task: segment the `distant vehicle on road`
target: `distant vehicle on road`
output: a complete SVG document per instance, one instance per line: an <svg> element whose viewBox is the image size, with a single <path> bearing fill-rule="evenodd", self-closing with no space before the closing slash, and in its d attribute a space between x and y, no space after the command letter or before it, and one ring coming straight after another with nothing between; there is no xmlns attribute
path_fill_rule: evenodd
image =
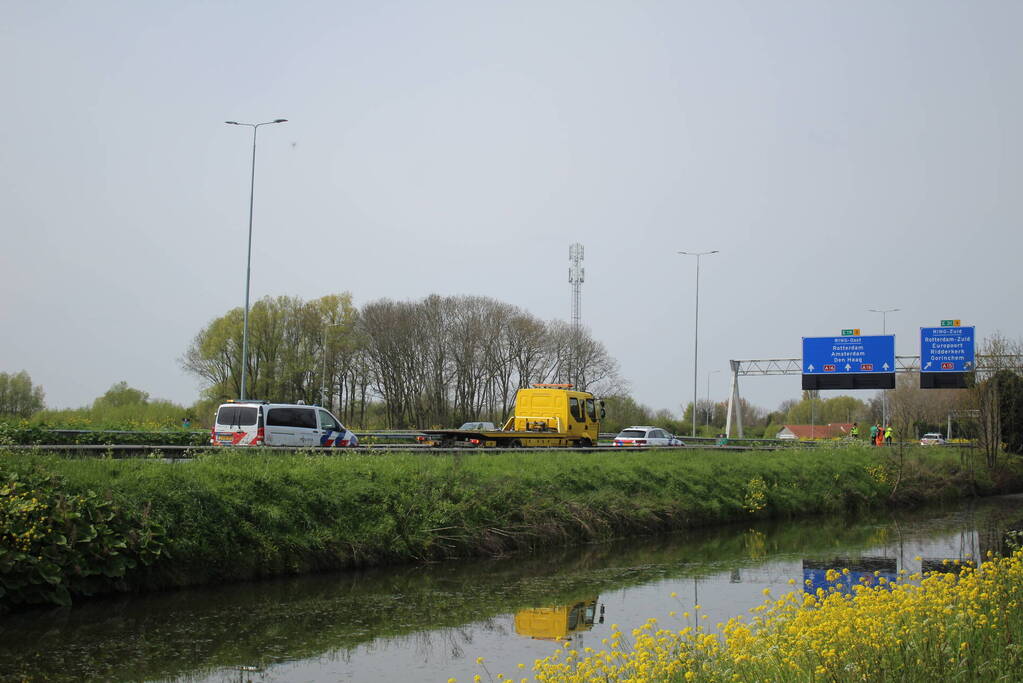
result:
<svg viewBox="0 0 1023 683"><path fill-rule="evenodd" d="M617 447L642 446L684 446L683 442L675 436L660 428L649 426L632 426L623 430L615 436L613 445Z"/></svg>
<svg viewBox="0 0 1023 683"><path fill-rule="evenodd" d="M920 445L924 446L935 445L945 445L947 442L940 433L926 433L921 438Z"/></svg>
<svg viewBox="0 0 1023 683"><path fill-rule="evenodd" d="M491 422L482 422L479 421L475 422L467 422L461 425L458 429L461 430L486 431L497 431L495 424Z"/></svg>

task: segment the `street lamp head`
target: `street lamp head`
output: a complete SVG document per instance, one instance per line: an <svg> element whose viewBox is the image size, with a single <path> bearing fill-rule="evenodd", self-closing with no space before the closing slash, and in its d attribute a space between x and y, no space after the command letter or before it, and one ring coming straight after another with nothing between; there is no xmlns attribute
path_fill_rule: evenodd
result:
<svg viewBox="0 0 1023 683"><path fill-rule="evenodd" d="M679 251L678 250L677 254L688 255L694 255L699 256L712 254L719 253L719 250L709 250L711 251L701 252Z"/></svg>
<svg viewBox="0 0 1023 683"><path fill-rule="evenodd" d="M289 120L285 119L277 119L272 122L274 123L281 123L286 122Z"/></svg>
<svg viewBox="0 0 1023 683"><path fill-rule="evenodd" d="M238 122L234 121L225 121L226 124L236 125L240 125Z"/></svg>

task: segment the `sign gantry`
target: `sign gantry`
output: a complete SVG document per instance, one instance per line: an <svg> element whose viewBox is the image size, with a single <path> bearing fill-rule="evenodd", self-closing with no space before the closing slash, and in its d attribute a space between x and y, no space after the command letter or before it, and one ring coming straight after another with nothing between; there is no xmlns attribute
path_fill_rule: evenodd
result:
<svg viewBox="0 0 1023 683"><path fill-rule="evenodd" d="M743 438L743 432L741 412L737 410L740 396L738 378L742 376L794 376L803 374L803 358L777 358L775 359L745 359L729 361L732 375L731 389L728 401L726 424L726 434L731 438L733 421L736 425L738 438ZM974 370L979 373L990 372L1009 367L1023 373L1023 356L1009 355L975 355ZM920 371L920 356L899 355L894 357L895 373L901 374Z"/></svg>

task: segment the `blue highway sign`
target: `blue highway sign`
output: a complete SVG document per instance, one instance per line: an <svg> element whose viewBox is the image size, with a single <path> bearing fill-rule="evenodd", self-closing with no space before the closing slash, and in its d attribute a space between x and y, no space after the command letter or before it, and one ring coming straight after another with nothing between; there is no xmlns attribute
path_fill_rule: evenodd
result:
<svg viewBox="0 0 1023 683"><path fill-rule="evenodd" d="M975 337L975 326L962 326L960 327L943 327L921 328L920 361L920 372L971 372L975 365L974 343Z"/></svg>
<svg viewBox="0 0 1023 683"><path fill-rule="evenodd" d="M803 374L852 374L895 373L895 339L894 335L866 336L803 337L802 368Z"/></svg>

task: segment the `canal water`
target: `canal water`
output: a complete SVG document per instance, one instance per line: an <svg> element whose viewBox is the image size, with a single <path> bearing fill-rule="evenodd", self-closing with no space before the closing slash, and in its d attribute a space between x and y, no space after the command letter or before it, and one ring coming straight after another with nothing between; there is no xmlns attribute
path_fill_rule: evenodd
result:
<svg viewBox="0 0 1023 683"><path fill-rule="evenodd" d="M473 681L473 674L527 678L531 664L557 649L556 639L570 638L576 648L599 647L615 623L627 634L653 616L666 628L702 625L708 628L761 604L764 588L776 596L820 578L828 567L892 574L939 568L944 560L972 560L1005 550L1006 530L1023 528L1023 496L1008 496L945 508L742 525L486 560L459 561L393 569L330 574L81 602L69 609L41 610L0 617L0 677L4 680L72 681L279 682Z"/></svg>

